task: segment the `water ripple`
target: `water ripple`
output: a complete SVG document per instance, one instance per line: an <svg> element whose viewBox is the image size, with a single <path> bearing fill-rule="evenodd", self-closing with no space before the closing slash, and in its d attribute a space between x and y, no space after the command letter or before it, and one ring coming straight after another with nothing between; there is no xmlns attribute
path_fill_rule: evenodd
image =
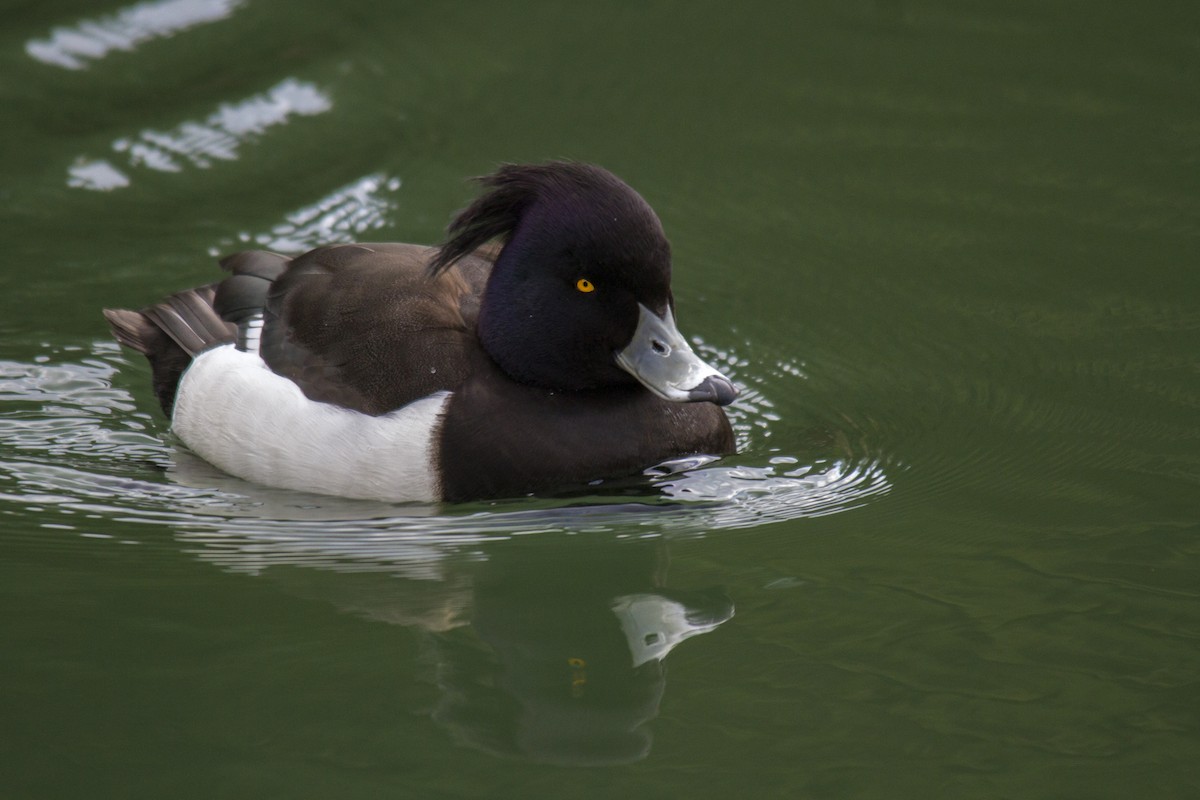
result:
<svg viewBox="0 0 1200 800"><path fill-rule="evenodd" d="M157 0L127 7L113 14L95 19L85 19L72 26L55 28L47 39L30 39L25 46L26 53L32 58L45 64L76 70L85 69L88 61L99 60L114 51L130 51L146 41L167 37L200 24L215 22L229 17L246 0Z"/></svg>
<svg viewBox="0 0 1200 800"><path fill-rule="evenodd" d="M391 198L401 187L401 179L380 173L365 176L336 190L317 201L287 214L284 222L274 226L270 231L257 234L243 233L235 239L225 239L218 247L210 248L209 254L217 258L237 244L251 243L280 252L302 252L330 242L355 241L366 232L384 227L388 224L395 203Z"/></svg>
<svg viewBox="0 0 1200 800"><path fill-rule="evenodd" d="M271 128L286 123L292 116L311 116L327 112L333 107L332 99L313 84L289 77L265 92L235 103L223 104L201 122L186 121L168 131L144 130L135 137L116 139L112 145L113 152L125 158L130 166L172 173L181 172L185 163L201 169L210 168L214 162L235 160L240 146ZM68 170L68 186L102 191L127 187L130 183L128 176L106 160L80 156Z"/></svg>
<svg viewBox="0 0 1200 800"><path fill-rule="evenodd" d="M111 343L96 343L90 357L71 361L56 352L34 364L0 360L0 495L9 509L36 509L44 522L60 515L62 530L91 536L86 520L100 518L126 526L120 541L140 541L138 526L166 527L195 554L230 569L253 571L270 564L320 564L339 569L378 569L406 565L405 570L428 570L447 550L458 551L489 539L548 533L604 533L621 538L701 535L853 509L890 490L883 464L860 453L847 452L805 460L789 455L768 455L753 447L736 457L717 462L703 458L682 459L650 470L643 477L611 482L569 495L449 506L397 505L304 494L253 485L222 473L160 436L166 425L138 411L132 396L112 383L125 359ZM756 388L734 413L738 425L750 438L770 427L768 398ZM732 353L724 354L725 365L743 363Z"/></svg>

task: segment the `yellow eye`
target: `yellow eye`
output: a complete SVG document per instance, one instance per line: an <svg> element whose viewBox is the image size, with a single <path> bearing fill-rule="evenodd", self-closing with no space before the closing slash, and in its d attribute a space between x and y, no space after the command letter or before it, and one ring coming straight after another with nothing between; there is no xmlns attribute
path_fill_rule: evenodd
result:
<svg viewBox="0 0 1200 800"><path fill-rule="evenodd" d="M579 292L589 293L595 291L595 287L587 278L580 278L576 283L576 287Z"/></svg>

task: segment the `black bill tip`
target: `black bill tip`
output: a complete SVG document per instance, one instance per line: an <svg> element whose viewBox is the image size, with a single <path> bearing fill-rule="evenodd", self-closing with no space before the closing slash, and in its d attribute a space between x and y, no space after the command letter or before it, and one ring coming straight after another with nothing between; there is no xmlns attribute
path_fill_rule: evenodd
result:
<svg viewBox="0 0 1200 800"><path fill-rule="evenodd" d="M719 375L711 375L703 380L700 384L688 391L688 401L696 402L705 401L714 403L720 406L728 405L737 397L738 391L729 379Z"/></svg>

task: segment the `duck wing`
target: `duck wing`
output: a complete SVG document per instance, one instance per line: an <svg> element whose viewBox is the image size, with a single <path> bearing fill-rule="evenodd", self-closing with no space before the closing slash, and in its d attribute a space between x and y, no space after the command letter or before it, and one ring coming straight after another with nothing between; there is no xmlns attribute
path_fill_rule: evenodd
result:
<svg viewBox="0 0 1200 800"><path fill-rule="evenodd" d="M427 265L437 250L419 245L389 243L333 245L319 248L291 259L262 251L239 252L221 263L234 274L218 288L216 306L226 320L242 321L261 312L263 320L259 351L268 368L296 383L307 397L373 415L384 414L437 391L455 389L464 381L479 345L474 331L480 298L494 260L494 251L481 249L457 262L451 269L431 276Z"/></svg>

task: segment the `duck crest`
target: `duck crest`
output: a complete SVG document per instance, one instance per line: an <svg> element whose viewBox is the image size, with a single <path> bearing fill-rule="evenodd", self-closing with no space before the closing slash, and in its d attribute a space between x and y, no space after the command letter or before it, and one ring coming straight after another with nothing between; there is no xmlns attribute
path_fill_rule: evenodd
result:
<svg viewBox="0 0 1200 800"><path fill-rule="evenodd" d="M474 178L488 190L455 216L447 230L447 238L428 265L430 276L436 276L456 262L494 239L507 243L527 213L538 203L549 205L560 222L572 222L586 227L603 226L618 222L639 227L651 223L650 227L661 231L656 215L640 196L626 184L607 170L592 165L569 161L553 161L542 164L531 165L505 164L492 174Z"/></svg>

